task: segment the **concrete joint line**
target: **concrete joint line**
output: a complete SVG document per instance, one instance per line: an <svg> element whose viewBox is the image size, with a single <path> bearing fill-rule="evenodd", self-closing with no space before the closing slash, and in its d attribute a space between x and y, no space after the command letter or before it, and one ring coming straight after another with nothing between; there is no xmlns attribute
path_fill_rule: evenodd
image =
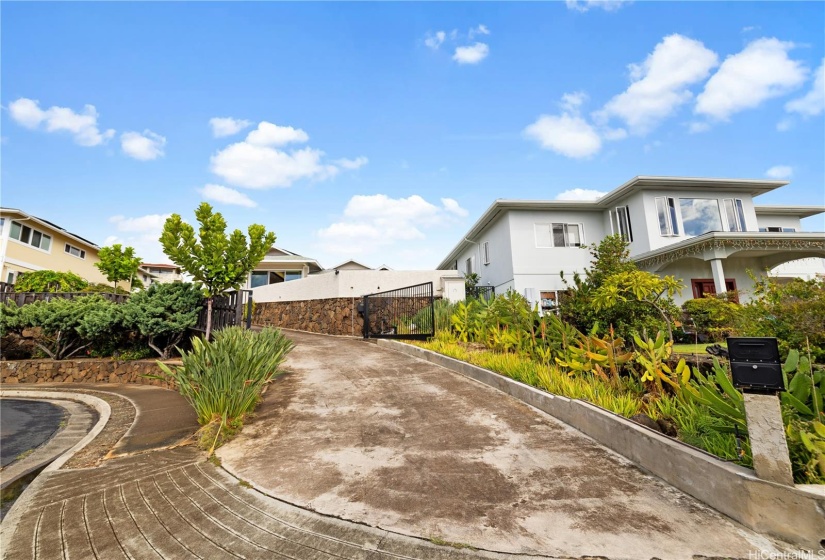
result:
<svg viewBox="0 0 825 560"><path fill-rule="evenodd" d="M95 439L105 427L111 416L111 407L107 402L97 397L87 394L57 391L8 390L4 389L0 393L3 397L10 398L18 397L23 398L56 401L70 401L83 403L96 410L98 414L98 421L86 435L72 447L63 453L48 465L22 493L8 512L0 526L0 543L7 543L11 541L22 514L27 508L27 504L49 477L51 473L55 472L77 453ZM7 547L0 547L0 558L6 558Z"/></svg>

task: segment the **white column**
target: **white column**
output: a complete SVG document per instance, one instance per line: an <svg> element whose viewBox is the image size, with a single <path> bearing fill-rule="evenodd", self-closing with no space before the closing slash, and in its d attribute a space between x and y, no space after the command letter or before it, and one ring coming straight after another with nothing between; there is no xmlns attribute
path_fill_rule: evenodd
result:
<svg viewBox="0 0 825 560"><path fill-rule="evenodd" d="M712 259L710 262L715 288L717 294L722 294L726 292L726 288L725 277L723 268L722 259Z"/></svg>

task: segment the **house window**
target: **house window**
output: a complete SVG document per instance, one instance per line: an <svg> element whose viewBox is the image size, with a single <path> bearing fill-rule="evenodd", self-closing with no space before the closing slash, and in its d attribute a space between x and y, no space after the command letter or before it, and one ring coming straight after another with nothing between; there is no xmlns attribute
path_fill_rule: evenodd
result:
<svg viewBox="0 0 825 560"><path fill-rule="evenodd" d="M676 206L674 198L666 197L657 197L655 200L656 204L661 235L664 236L679 236L679 229L676 214Z"/></svg>
<svg viewBox="0 0 825 560"><path fill-rule="evenodd" d="M725 208L725 212L728 225L728 231L742 232L747 231L744 214L743 203L741 199L724 199L723 202Z"/></svg>
<svg viewBox="0 0 825 560"><path fill-rule="evenodd" d="M473 266L473 259L474 258L470 257L466 259L465 264L465 270L467 275L473 274L474 273Z"/></svg>
<svg viewBox="0 0 825 560"><path fill-rule="evenodd" d="M7 277L6 282L9 284L13 284L15 283L16 273L15 271L9 271Z"/></svg>
<svg viewBox="0 0 825 560"><path fill-rule="evenodd" d="M27 244L44 251L49 251L51 243L51 236L12 220L10 237L22 243Z"/></svg>
<svg viewBox="0 0 825 560"><path fill-rule="evenodd" d="M768 227L760 227L759 230L761 232L797 232L796 228L788 227L770 226Z"/></svg>
<svg viewBox="0 0 825 560"><path fill-rule="evenodd" d="M268 284L269 273L265 271L253 271L251 274L250 287L254 288L266 285Z"/></svg>
<svg viewBox="0 0 825 560"><path fill-rule="evenodd" d="M611 213L611 224L614 228L614 233L618 233L625 241L629 242L633 241L632 229L629 214L629 206L622 206L617 208L616 206L615 213Z"/></svg>
<svg viewBox="0 0 825 560"><path fill-rule="evenodd" d="M551 227L553 243L553 247L581 247L581 227L577 224L552 223Z"/></svg>
<svg viewBox="0 0 825 560"><path fill-rule="evenodd" d="M300 271L286 271L284 274L284 280L287 281L297 280L302 278L302 272Z"/></svg>
<svg viewBox="0 0 825 560"><path fill-rule="evenodd" d="M482 250L483 262L486 266L490 264L489 249L489 242L484 242L482 245Z"/></svg>
<svg viewBox="0 0 825 560"><path fill-rule="evenodd" d="M723 231L718 199L682 198L679 200L684 233L687 235L696 236L713 231Z"/></svg>
<svg viewBox="0 0 825 560"><path fill-rule="evenodd" d="M85 250L82 250L67 243L65 246L65 252L82 259L85 259L86 254Z"/></svg>

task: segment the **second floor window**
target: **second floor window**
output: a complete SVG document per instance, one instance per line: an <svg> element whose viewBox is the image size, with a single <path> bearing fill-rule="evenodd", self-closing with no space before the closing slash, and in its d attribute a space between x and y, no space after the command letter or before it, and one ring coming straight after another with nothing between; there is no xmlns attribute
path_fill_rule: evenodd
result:
<svg viewBox="0 0 825 560"><path fill-rule="evenodd" d="M469 275L474 273L473 266L473 257L468 257L465 262L465 266L466 274Z"/></svg>
<svg viewBox="0 0 825 560"><path fill-rule="evenodd" d="M743 203L741 199L723 199L728 226L728 231L741 232L747 231L744 214Z"/></svg>
<svg viewBox="0 0 825 560"><path fill-rule="evenodd" d="M580 226L577 224L553 223L551 227L554 247L581 247L581 235Z"/></svg>
<svg viewBox="0 0 825 560"><path fill-rule="evenodd" d="M621 207L616 207L615 212L611 212L611 223L614 233L620 235L627 242L633 242L632 226L631 225L628 206L619 206Z"/></svg>
<svg viewBox="0 0 825 560"><path fill-rule="evenodd" d="M85 250L82 250L67 243L64 250L65 252L82 259L85 259L86 254Z"/></svg>
<svg viewBox="0 0 825 560"><path fill-rule="evenodd" d="M484 242L482 245L482 252L483 262L485 265L489 265L490 263L489 246L489 242Z"/></svg>
<svg viewBox="0 0 825 560"><path fill-rule="evenodd" d="M718 199L686 198L679 198L680 208L684 233L690 236L696 236L715 231L723 231Z"/></svg>
<svg viewBox="0 0 825 560"><path fill-rule="evenodd" d="M49 251L51 243L51 236L34 229L13 220L11 223L10 237L22 243L27 244L44 251Z"/></svg>
<svg viewBox="0 0 825 560"><path fill-rule="evenodd" d="M658 197L655 199L661 236L679 236L679 228L677 220L675 199L668 197Z"/></svg>

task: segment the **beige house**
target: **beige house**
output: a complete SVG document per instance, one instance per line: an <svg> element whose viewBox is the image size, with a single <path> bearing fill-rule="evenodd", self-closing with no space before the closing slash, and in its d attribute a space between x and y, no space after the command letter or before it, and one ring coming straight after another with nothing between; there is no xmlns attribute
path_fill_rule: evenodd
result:
<svg viewBox="0 0 825 560"><path fill-rule="evenodd" d="M51 222L26 213L18 209L0 208L0 277L0 281L13 284L21 274L41 270L53 270L63 272L72 272L90 282L101 283L108 283L105 277L94 265L99 262L97 245ZM119 287L129 289L129 282L120 282Z"/></svg>
<svg viewBox="0 0 825 560"><path fill-rule="evenodd" d="M179 266L172 264L160 264L142 263L139 276L145 287L158 283L172 283L178 281L183 281L183 275Z"/></svg>

